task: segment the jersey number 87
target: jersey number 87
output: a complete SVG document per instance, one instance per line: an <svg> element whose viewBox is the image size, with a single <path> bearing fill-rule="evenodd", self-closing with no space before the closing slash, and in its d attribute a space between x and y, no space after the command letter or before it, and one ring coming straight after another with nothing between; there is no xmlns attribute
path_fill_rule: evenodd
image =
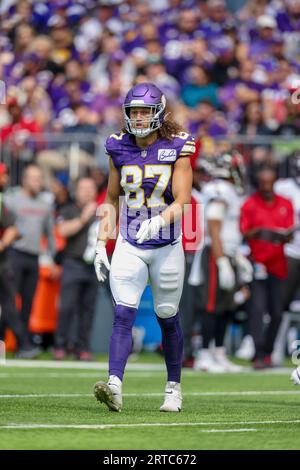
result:
<svg viewBox="0 0 300 470"><path fill-rule="evenodd" d="M152 164L150 165L145 165L144 170L137 165L126 165L122 167L121 174L121 185L125 193L125 198L127 206L130 208L138 209L145 205L149 208L162 206L165 205L164 193L170 180L172 173L172 169L171 165ZM142 187L143 181L145 179L152 179L158 176L158 179L149 198L145 198L145 193Z"/></svg>

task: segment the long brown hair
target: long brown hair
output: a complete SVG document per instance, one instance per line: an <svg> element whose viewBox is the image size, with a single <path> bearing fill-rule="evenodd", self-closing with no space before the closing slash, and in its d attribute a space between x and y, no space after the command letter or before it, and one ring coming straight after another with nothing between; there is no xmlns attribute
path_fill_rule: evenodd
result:
<svg viewBox="0 0 300 470"><path fill-rule="evenodd" d="M186 132L186 130L174 120L167 117L163 122L162 126L157 130L159 139L163 139L172 140L176 134L178 134L182 132ZM130 133L125 128L122 128L122 132L126 133ZM168 117L168 112L167 115Z"/></svg>
<svg viewBox="0 0 300 470"><path fill-rule="evenodd" d="M170 118L167 117L163 122L162 126L158 129L159 138L170 140L174 139L174 135L178 134L181 132L186 132L185 129L174 120Z"/></svg>

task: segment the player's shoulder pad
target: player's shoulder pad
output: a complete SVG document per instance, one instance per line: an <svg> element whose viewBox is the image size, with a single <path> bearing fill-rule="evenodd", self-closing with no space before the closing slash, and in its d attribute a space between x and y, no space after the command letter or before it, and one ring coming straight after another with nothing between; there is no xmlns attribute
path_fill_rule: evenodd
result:
<svg viewBox="0 0 300 470"><path fill-rule="evenodd" d="M290 178L281 178L276 181L274 185L274 190L279 192L289 190L287 191L293 190L294 186L294 181Z"/></svg>
<svg viewBox="0 0 300 470"><path fill-rule="evenodd" d="M112 155L115 150L121 145L123 140L124 141L126 135L128 135L124 132L123 131L116 133L112 134L106 139L105 146L106 152L108 155Z"/></svg>
<svg viewBox="0 0 300 470"><path fill-rule="evenodd" d="M185 156L190 156L194 154L195 152L195 140L191 135L186 132L179 132L178 134L174 135L174 143L178 149L178 156L182 157Z"/></svg>
<svg viewBox="0 0 300 470"><path fill-rule="evenodd" d="M207 202L217 201L221 201L225 203L226 204L230 204L230 198L231 200L230 191L226 181L222 180L214 180L209 182L204 186L203 191L205 198Z"/></svg>

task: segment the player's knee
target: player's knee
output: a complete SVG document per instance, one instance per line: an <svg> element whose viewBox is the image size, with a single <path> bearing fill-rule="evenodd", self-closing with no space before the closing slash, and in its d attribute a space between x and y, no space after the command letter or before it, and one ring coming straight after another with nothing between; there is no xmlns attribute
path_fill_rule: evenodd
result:
<svg viewBox="0 0 300 470"><path fill-rule="evenodd" d="M178 310L178 306L176 304L176 306L172 304L157 304L155 308L155 312L158 317L162 319L170 318L176 315L176 314Z"/></svg>
<svg viewBox="0 0 300 470"><path fill-rule="evenodd" d="M126 290L126 286L122 286L124 287L116 289L117 293L117 299L115 299L118 303L132 308L136 308L138 303L138 294L132 290L128 285L127 289Z"/></svg>

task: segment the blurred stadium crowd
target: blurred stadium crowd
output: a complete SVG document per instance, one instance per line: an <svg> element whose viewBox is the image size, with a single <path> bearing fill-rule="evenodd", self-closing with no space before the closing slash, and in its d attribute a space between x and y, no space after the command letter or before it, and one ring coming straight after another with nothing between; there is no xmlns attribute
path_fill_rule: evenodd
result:
<svg viewBox="0 0 300 470"><path fill-rule="evenodd" d="M247 166L246 188L250 195L256 182L256 173L264 164L275 168L278 176L285 178L292 177L289 163L299 148L300 104L291 100L291 96L300 86L300 0L231 0L154 0L150 2L137 0L54 0L42 2L31 0L2 0L0 8L0 79L5 85L5 103L0 106L0 159L6 166L0 167L0 179L9 172L10 181L3 181L1 191L6 186L8 206L18 220L23 200L15 186L21 184L26 194L41 193L40 207L32 208L41 213L37 227L31 227L30 210L22 214L22 225L28 226L28 242L15 241L13 259L15 270L24 272L14 284L22 298L23 327L11 312L12 326L19 339L20 358L37 354L26 332L38 277L39 234L47 234L49 253L58 264L62 263L52 238L53 226L61 224L58 236L68 238L65 254L69 258L86 256L86 238L71 246L69 241L77 229L63 222L79 219L83 227L90 228L95 199L99 205L104 199L108 167L103 144L107 136L123 127L122 100L132 84L147 81L155 83L166 95L170 114L197 140L197 152L192 160L195 189L199 192L211 175L203 163L218 154L231 151L233 145L242 154ZM88 264L74 281L76 268L64 265L65 274L56 342L56 359L65 357L67 333L70 326L73 282L80 281L83 310L88 313L81 320L77 340L77 356L84 361L90 359L88 336L91 328L97 284ZM186 365L192 365L195 351L200 346L190 340L198 336L198 321L191 314L185 326ZM197 310L197 305L187 306L191 298L187 278L182 303L182 311ZM249 358L256 352L247 326L244 331L248 352L239 356ZM267 351L256 366L263 367L271 364L270 355L272 351ZM61 274L52 265L50 276L56 281ZM195 253L187 253L187 264L191 268ZM73 198L80 203L81 211L77 212ZM292 274L300 285L299 271ZM288 328L285 324L282 335L286 337ZM281 361L285 351L281 340ZM300 247L296 257L300 258Z"/></svg>

